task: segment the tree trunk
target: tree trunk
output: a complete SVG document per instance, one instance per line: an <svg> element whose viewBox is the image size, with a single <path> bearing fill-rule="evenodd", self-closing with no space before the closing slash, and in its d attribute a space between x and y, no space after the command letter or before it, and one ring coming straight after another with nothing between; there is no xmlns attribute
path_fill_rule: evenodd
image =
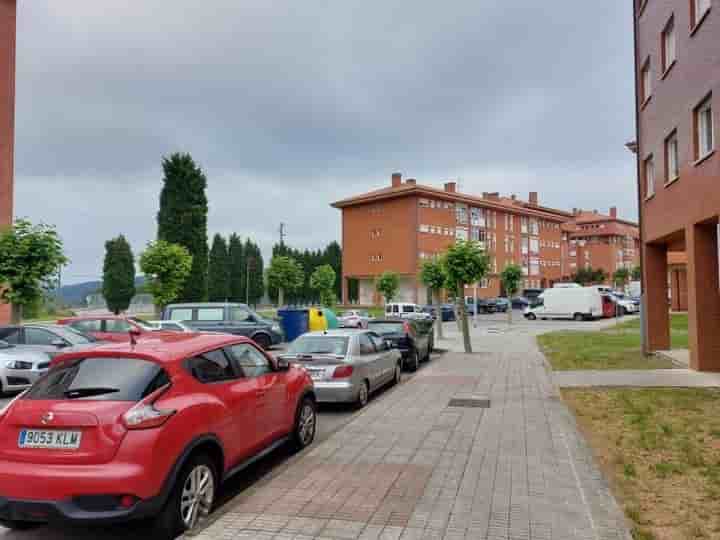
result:
<svg viewBox="0 0 720 540"><path fill-rule="evenodd" d="M441 304L439 291L432 291L435 297L436 305L436 313L437 317L436 321L437 329L437 336L438 340L443 339L443 325Z"/></svg>
<svg viewBox="0 0 720 540"><path fill-rule="evenodd" d="M157 319L160 320L162 319L163 306L159 305L160 304L155 304L155 314Z"/></svg>
<svg viewBox="0 0 720 540"><path fill-rule="evenodd" d="M464 297L461 296L457 302L461 323L464 346L465 353L472 353L472 349L469 331L469 323L465 304ZM464 286L461 285L460 290L464 290Z"/></svg>
<svg viewBox="0 0 720 540"><path fill-rule="evenodd" d="M508 295L508 299L509 303L508 308L508 325L512 325L513 315L512 301L511 300L510 295Z"/></svg>
<svg viewBox="0 0 720 540"><path fill-rule="evenodd" d="M284 292L283 288L279 288L278 291L278 306L279 308L283 307L284 303Z"/></svg>
<svg viewBox="0 0 720 540"><path fill-rule="evenodd" d="M23 306L20 304L11 304L11 320L12 324L19 324L22 322L23 312Z"/></svg>

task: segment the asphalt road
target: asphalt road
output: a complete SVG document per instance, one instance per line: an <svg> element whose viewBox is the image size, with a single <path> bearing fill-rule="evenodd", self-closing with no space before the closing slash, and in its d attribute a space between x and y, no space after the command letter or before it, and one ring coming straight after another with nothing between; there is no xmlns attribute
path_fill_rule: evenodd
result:
<svg viewBox="0 0 720 540"><path fill-rule="evenodd" d="M145 525L137 524L83 530L71 528L61 529L42 527L28 531L11 531L0 527L0 540L118 540L132 538L151 538L151 533ZM223 506L231 502L233 498L282 467L293 456L289 450L281 448L247 469L223 486L218 496L218 507L215 512L222 512ZM324 405L320 407L318 419L318 430L315 442L323 441L351 420L357 411L347 406ZM388 388L372 396L371 401L380 401L393 390ZM403 383L415 375L403 373ZM432 361L438 361L441 355L434 353ZM1 406L11 398L0 399Z"/></svg>

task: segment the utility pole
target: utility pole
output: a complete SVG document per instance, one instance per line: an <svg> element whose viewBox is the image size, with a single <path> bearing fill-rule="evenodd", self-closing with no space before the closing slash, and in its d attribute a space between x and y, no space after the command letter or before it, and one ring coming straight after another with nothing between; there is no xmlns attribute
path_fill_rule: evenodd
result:
<svg viewBox="0 0 720 540"><path fill-rule="evenodd" d="M280 245L284 245L284 241L287 234L285 231L286 230L286 226L285 224L281 222L280 225L279 231L280 237Z"/></svg>

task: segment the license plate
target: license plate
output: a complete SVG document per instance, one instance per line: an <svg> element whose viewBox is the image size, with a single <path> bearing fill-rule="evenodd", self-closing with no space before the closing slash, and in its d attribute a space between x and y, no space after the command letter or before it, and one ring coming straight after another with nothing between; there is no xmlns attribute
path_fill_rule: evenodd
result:
<svg viewBox="0 0 720 540"><path fill-rule="evenodd" d="M314 380L318 380L322 378L324 374L325 370L323 369L316 369L314 370L309 370L310 377Z"/></svg>
<svg viewBox="0 0 720 540"><path fill-rule="evenodd" d="M21 448L72 450L79 450L82 435L81 431L47 430L24 429L19 432L18 445Z"/></svg>

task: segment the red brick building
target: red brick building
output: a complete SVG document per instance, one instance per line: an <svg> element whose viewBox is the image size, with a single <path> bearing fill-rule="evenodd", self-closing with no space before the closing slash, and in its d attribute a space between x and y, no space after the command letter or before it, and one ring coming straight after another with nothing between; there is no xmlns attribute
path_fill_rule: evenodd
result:
<svg viewBox="0 0 720 540"><path fill-rule="evenodd" d="M343 272L343 303L353 300L365 305L381 303L374 284L376 277L388 270L401 274L401 288L397 300L421 303L427 302L427 291L419 281L419 267L423 261L441 254L459 238L479 241L492 256L491 274L477 286L479 297L492 297L502 294L498 275L507 264L514 263L522 266L525 277L523 287L546 288L556 282L565 281L582 266L602 266L609 275L621 265L631 266L638 263L637 225L618 219L614 208L609 216L577 210L568 212L541 205L537 192L531 192L526 202L514 196L504 198L497 192L477 196L460 193L455 182L447 182L442 189L418 184L414 179L402 180L401 174L395 173L388 187L336 202L332 206L342 210ZM349 284L357 281L357 291L352 299Z"/></svg>
<svg viewBox="0 0 720 540"><path fill-rule="evenodd" d="M716 151L716 130L720 93L720 7L715 0L634 0L638 170L645 294L647 307L646 328L650 351L671 348L668 309L668 281L672 285L673 275L668 279L668 252L685 252L690 354L691 365L694 369L720 371L720 302L718 264L718 215L720 211L720 156Z"/></svg>
<svg viewBox="0 0 720 540"><path fill-rule="evenodd" d="M14 139L15 80L15 47L16 25L16 0L0 0L0 228L11 224L13 212ZM0 303L0 323L8 321L10 313L9 306Z"/></svg>

